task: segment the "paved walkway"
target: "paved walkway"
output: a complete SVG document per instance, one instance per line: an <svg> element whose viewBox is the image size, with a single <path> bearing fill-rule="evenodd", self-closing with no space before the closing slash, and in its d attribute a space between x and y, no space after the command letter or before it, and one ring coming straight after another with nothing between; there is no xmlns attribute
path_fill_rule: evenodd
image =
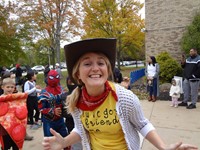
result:
<svg viewBox="0 0 200 150"><path fill-rule="evenodd" d="M164 141L169 144L178 142L179 141L186 143L194 144L200 148L200 103L197 104L197 109L194 109L190 110L183 107L174 108L169 106L171 104L170 101L158 101L154 103L153 102L149 102L144 100L145 101L141 101L142 106L146 117L150 120L157 130L157 131ZM146 140L145 139L142 145L142 150L155 150L155 148Z"/></svg>
<svg viewBox="0 0 200 150"><path fill-rule="evenodd" d="M168 101L158 101L154 103L153 102L149 102L146 100L141 100L141 104L144 111L145 116L150 120L157 130L157 131L166 143L171 144L169 143L174 143L179 141L183 141L184 143L188 143L193 144L199 147L200 149L200 103L197 104L197 109L195 109L189 110L184 107L180 107L176 108L170 107L170 102ZM43 135L42 128L41 128L37 130L30 130L28 126L28 130L27 130L30 135L34 136L34 140L32 141L25 141L23 150L41 150L43 149L41 144L43 139ZM141 144L141 150L154 150L157 148L154 148L147 140L143 140ZM80 145L81 144L77 144L74 149L77 150L81 150Z"/></svg>

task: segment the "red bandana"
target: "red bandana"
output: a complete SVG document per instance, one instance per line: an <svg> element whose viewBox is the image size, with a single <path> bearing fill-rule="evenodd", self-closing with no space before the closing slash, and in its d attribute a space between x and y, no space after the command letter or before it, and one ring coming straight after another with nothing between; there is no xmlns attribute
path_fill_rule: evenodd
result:
<svg viewBox="0 0 200 150"><path fill-rule="evenodd" d="M88 95L87 91L85 87L82 88L82 92L77 104L77 107L84 111L92 111L102 104L105 100L111 91L113 97L117 102L117 96L114 90L113 91L111 87L108 82L108 80L105 84L105 89L104 93L103 93L99 96L95 96L95 97Z"/></svg>

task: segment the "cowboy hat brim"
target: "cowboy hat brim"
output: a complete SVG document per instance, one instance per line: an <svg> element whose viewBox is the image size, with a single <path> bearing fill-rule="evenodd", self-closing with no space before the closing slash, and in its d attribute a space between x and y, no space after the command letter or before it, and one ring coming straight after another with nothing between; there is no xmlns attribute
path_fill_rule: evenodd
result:
<svg viewBox="0 0 200 150"><path fill-rule="evenodd" d="M93 39L88 39L75 42L64 46L66 62L67 66L68 74L71 80L75 83L76 83L72 76L72 71L74 66L81 56L82 56L87 53L91 52L95 52L102 53L107 57L111 64L112 70L114 70L116 57L116 44L117 40L114 38L95 38Z"/></svg>

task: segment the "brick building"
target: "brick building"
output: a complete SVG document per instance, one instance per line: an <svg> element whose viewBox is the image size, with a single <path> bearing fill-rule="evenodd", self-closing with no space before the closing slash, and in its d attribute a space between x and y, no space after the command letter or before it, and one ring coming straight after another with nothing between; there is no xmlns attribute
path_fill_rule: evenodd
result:
<svg viewBox="0 0 200 150"><path fill-rule="evenodd" d="M181 59L181 54L183 53L180 46L180 42L183 34L186 29L187 26L192 22L193 18L197 12L200 12L200 0L145 0L145 43L146 57L152 55L156 56L161 52L166 51L170 53L172 57L173 57L179 60Z"/></svg>

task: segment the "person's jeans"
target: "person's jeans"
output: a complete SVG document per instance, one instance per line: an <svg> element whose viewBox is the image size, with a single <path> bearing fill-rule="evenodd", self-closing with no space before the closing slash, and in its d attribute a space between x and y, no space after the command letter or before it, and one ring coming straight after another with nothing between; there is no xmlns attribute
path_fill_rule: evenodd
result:
<svg viewBox="0 0 200 150"><path fill-rule="evenodd" d="M148 85L149 96L150 94L150 96L154 95L152 96L157 96L157 78L154 78L152 82L153 82L151 86Z"/></svg>
<svg viewBox="0 0 200 150"><path fill-rule="evenodd" d="M43 126L44 136L48 136L46 137L52 136L51 131L50 133L50 128L54 129L56 132L61 133L59 134L63 137L66 137L68 134L67 128L66 126L63 118L57 119L59 120L51 121L43 117Z"/></svg>

